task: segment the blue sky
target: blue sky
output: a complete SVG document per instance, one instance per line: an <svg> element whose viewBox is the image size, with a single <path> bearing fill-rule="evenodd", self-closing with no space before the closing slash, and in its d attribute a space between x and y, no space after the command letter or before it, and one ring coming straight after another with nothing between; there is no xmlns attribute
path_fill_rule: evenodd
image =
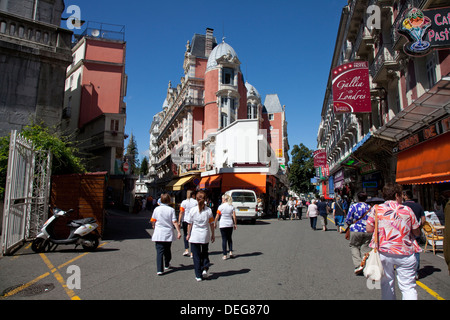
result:
<svg viewBox="0 0 450 320"><path fill-rule="evenodd" d="M124 25L127 45L126 60L126 72L128 77L126 133L135 135L141 159L149 150L149 131L153 116L162 109L169 81L175 86L180 83L186 42L196 33L205 34L206 28L213 28L218 43L225 36L225 41L234 48L240 60L244 78L256 88L264 99L267 94L278 94L281 104L285 105L288 124L288 136L290 147L302 143L309 148L315 150L317 146L316 139L325 92L342 8L347 4L347 0L301 1L291 0L264 1L242 0L213 1L193 0L188 1L174 0L169 1L103 0L65 0L66 9L72 4L80 7L82 20ZM69 17L72 12L65 12L62 17Z"/></svg>

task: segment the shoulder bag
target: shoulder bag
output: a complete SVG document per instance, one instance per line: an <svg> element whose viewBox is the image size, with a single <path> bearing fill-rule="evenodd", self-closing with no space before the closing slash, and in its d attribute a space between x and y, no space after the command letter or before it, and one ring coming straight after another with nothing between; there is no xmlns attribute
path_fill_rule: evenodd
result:
<svg viewBox="0 0 450 320"><path fill-rule="evenodd" d="M379 253L378 228L378 205L375 208L375 227L373 235L375 243L375 247L367 254L363 261L361 265L365 262L364 271L364 276L369 280L376 281L380 281L384 274L384 270L381 261Z"/></svg>
<svg viewBox="0 0 450 320"><path fill-rule="evenodd" d="M364 218L366 215L370 210L370 209L368 210L357 220L346 228L345 233L345 238L346 240L350 240L350 229L351 225L355 224Z"/></svg>

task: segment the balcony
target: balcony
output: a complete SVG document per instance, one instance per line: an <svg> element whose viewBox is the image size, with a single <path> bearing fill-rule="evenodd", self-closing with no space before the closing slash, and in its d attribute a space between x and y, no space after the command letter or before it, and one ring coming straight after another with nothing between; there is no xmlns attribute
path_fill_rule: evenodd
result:
<svg viewBox="0 0 450 320"><path fill-rule="evenodd" d="M395 51L387 48L390 47L390 44L383 44L379 50L374 60L370 66L369 70L372 77L374 83L386 81L388 80L388 70L394 70L398 64L397 59L399 54Z"/></svg>
<svg viewBox="0 0 450 320"><path fill-rule="evenodd" d="M54 25L48 24L43 22L35 21L12 14L0 11L0 40L10 43L17 46L17 50L29 53L35 53L63 61L69 65L72 61L71 42L72 32Z"/></svg>

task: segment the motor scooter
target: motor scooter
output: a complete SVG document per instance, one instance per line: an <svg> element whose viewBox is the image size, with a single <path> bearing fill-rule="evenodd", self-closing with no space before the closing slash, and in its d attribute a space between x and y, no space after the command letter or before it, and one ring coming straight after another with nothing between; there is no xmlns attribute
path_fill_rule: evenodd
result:
<svg viewBox="0 0 450 320"><path fill-rule="evenodd" d="M71 220L67 225L70 229L70 235L65 239L60 239L56 238L54 230L55 225L58 219L69 214L75 210L72 209L65 211L54 207L53 212L53 216L48 219L44 224L40 232L33 241L31 248L35 253L54 251L58 245L62 244L63 245L75 244L75 249L80 244L87 251L93 251L98 247L100 236L97 229L98 225L95 218L87 218L76 220Z"/></svg>

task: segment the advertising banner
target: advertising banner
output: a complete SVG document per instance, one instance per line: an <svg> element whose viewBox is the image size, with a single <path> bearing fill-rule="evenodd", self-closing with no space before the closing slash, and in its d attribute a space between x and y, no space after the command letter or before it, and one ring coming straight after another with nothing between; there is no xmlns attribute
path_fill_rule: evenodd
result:
<svg viewBox="0 0 450 320"><path fill-rule="evenodd" d="M332 70L333 103L335 113L367 113L371 112L371 103L370 88L368 62L364 61L356 61L342 65Z"/></svg>

